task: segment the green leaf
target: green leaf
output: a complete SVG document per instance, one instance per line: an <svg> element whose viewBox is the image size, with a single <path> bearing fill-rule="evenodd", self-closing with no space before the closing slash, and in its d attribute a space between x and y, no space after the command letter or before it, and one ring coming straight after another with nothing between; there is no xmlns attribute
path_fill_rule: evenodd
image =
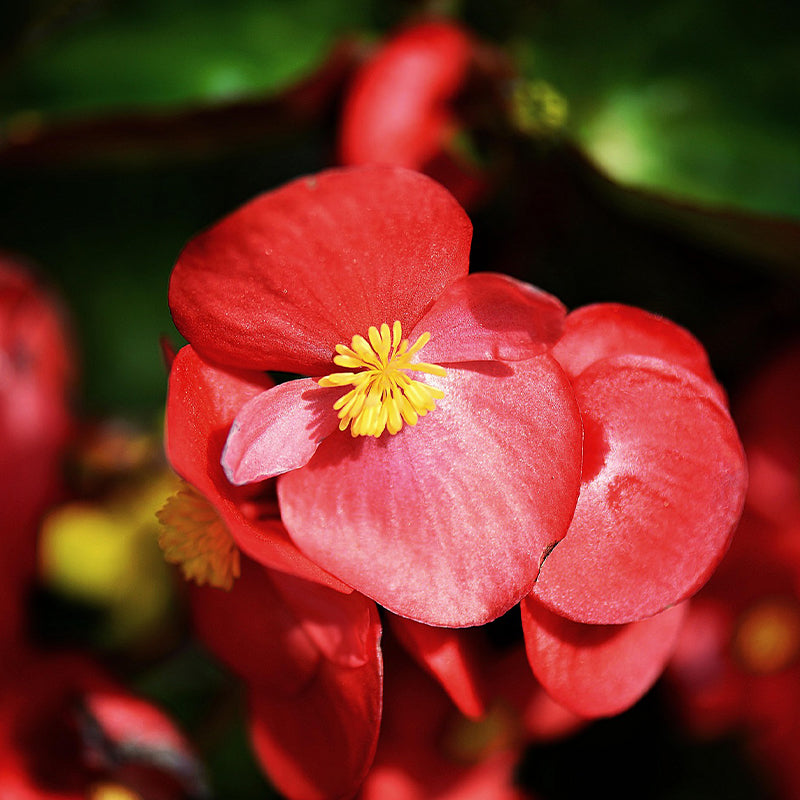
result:
<svg viewBox="0 0 800 800"><path fill-rule="evenodd" d="M515 46L528 74L549 80L569 101L568 132L611 177L630 185L662 191L697 201L734 206L774 214L800 215L800 110L796 90L796 66L800 61L800 40L796 37L800 15L797 6L771 0L757 7L742 0L674 0L670 2L597 4L586 0L568 0L528 18Z"/></svg>
<svg viewBox="0 0 800 800"><path fill-rule="evenodd" d="M101 6L100 10L52 33L45 41L31 40L10 70L14 80L6 80L0 91L0 116L10 119L15 114L34 112L76 115L126 109L209 103L278 90L312 70L339 36L363 27L369 0L350 0L346 3L332 3L327 0L187 0L122 2L118 1Z"/></svg>

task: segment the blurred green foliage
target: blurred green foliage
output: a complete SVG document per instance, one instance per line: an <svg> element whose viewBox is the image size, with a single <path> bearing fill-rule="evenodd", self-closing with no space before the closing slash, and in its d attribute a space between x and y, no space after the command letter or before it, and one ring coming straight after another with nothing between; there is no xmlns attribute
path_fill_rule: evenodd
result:
<svg viewBox="0 0 800 800"><path fill-rule="evenodd" d="M82 113L135 108L169 107L224 100L275 90L312 71L339 36L364 28L369 0L333 3L328 0L229 0L223 3L218 0L130 0L126 2L81 3L72 15L53 25L47 39L30 41L14 64L14 80L0 85L0 107L6 115L23 110L74 115Z"/></svg>

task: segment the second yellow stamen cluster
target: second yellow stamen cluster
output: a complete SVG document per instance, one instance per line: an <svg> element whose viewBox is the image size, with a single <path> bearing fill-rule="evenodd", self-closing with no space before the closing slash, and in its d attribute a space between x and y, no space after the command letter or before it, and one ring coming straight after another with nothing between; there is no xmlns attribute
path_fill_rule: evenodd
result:
<svg viewBox="0 0 800 800"><path fill-rule="evenodd" d="M443 392L410 377L407 372L419 372L442 376L446 374L445 369L438 365L411 361L430 339L430 333L423 333L412 346L407 339L402 339L402 327L400 321L395 321L391 330L385 322L380 328L370 327L366 338L355 335L350 346L340 344L336 346L335 365L355 371L333 373L320 379L318 385L328 387L349 385L354 387L333 404L340 419L340 431L350 426L351 434L378 437L387 429L391 435L400 432L404 422L414 426L419 418L435 408L436 401L444 396Z"/></svg>

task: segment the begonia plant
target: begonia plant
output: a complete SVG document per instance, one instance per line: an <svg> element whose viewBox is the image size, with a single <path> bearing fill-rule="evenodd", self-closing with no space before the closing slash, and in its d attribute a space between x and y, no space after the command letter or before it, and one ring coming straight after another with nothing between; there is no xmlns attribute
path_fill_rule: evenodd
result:
<svg viewBox="0 0 800 800"><path fill-rule="evenodd" d="M498 273L468 273L469 221L452 197L434 181L401 168L366 166L311 175L256 199L188 243L173 272L169 296L174 319L198 357L221 366L250 386L245 396L229 395L230 427L209 423L209 403L185 382L179 424L200 450L208 488L226 508L275 477L283 536L329 579L354 588L400 616L425 625L461 627L488 623L522 601L523 627L533 672L555 699L577 714L591 717L616 713L637 700L663 670L684 616L683 602L699 589L722 558L741 511L746 475L741 444L703 348L688 332L664 319L636 309L604 303L567 314L556 298ZM443 662L434 651L448 636L415 632L410 622L404 627L413 652L468 713L480 713L466 660ZM270 387L267 370L304 375Z"/></svg>

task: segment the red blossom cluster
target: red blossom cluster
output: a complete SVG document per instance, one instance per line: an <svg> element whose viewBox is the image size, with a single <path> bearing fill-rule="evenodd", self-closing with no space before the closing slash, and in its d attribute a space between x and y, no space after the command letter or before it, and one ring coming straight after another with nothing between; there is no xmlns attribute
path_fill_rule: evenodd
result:
<svg viewBox="0 0 800 800"><path fill-rule="evenodd" d="M2 256L0 264L0 544L0 797L18 800L114 800L120 798L162 800L203 797L206 789L201 769L186 739L162 711L132 694L83 653L45 648L28 634L29 595L36 581L38 529L44 512L64 496L62 462L76 425L68 405L74 373L74 354L59 307L17 261Z"/></svg>
<svg viewBox="0 0 800 800"><path fill-rule="evenodd" d="M800 348L795 345L768 364L747 386L735 407L749 464L750 479L743 516L730 551L710 581L693 600L668 674L685 723L697 734L707 737L743 732L750 750L778 796L790 799L800 795L800 586L800 423L797 412L800 401Z"/></svg>
<svg viewBox="0 0 800 800"><path fill-rule="evenodd" d="M203 638L249 686L252 742L263 767L280 790L292 798L346 797L393 780L394 797L463 797L484 768L507 784L508 770L491 771L486 758L513 758L524 741L629 707L654 683L669 657L685 615L684 602L704 584L724 555L741 512L747 478L743 452L724 397L698 341L673 323L634 308L605 304L567 312L557 298L504 275L468 272L471 225L462 208L438 182L402 168L376 165L324 171L260 196L192 240L180 255L170 283L170 305L177 327L190 344L177 353L170 370L166 443L171 464L190 486L161 516L174 530L203 531L201 579L233 587L229 593L206 588L196 594L196 622ZM475 749L472 768L446 772L447 752L427 768L390 741L415 720L413 705L383 691L382 622L396 639L497 747ZM519 605L530 672L522 698L497 691L500 658L476 641L484 627ZM422 793L416 769L453 778L440 794ZM543 688L553 700L530 711Z"/></svg>

